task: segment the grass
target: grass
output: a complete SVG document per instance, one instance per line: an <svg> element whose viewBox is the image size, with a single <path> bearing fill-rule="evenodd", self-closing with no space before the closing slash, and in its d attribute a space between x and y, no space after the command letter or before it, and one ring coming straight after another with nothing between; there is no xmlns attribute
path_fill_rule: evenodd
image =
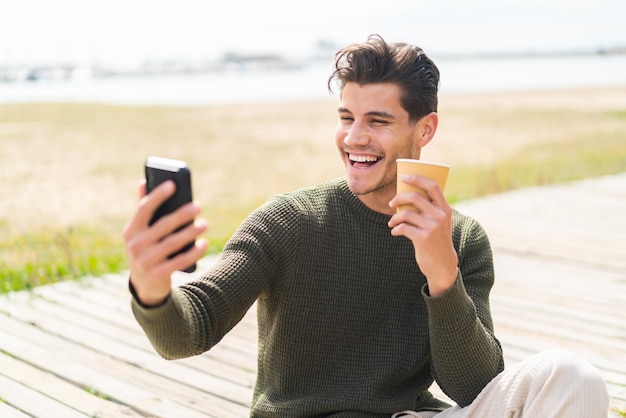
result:
<svg viewBox="0 0 626 418"><path fill-rule="evenodd" d="M123 246L119 239L96 230L82 229L75 230L70 228L62 231L51 231L12 237L0 243L0 250L3 255L3 260L0 266L0 284L2 293L17 290L29 290L38 285L47 284L64 279L82 277L88 275L99 275L120 270L125 268L125 258L121 250Z"/></svg>
<svg viewBox="0 0 626 418"><path fill-rule="evenodd" d="M142 165L147 155L159 155L188 160L192 168L195 198L203 204L205 217L211 221L210 252L218 252L243 218L270 195L315 183L342 174L332 137L336 119L334 102L193 107L115 106L92 104L13 104L0 106L0 202L0 292L21 290L56 281L123 270L127 267L120 230L135 208L135 183L142 175ZM626 149L623 145L623 133L626 129L626 106L618 99L626 96L624 88L583 91L450 96L441 98L440 128L435 141L425 149L422 157L452 163L446 194L451 203L523 187L562 182L626 171Z"/></svg>
<svg viewBox="0 0 626 418"><path fill-rule="evenodd" d="M522 157L517 156L504 158L494 164L475 166L461 166L450 172L449 186L446 191L447 198L452 203L464 200L526 187L545 185L607 175L626 171L626 148L619 134L596 138L592 143L582 136L563 143L535 144L527 146L521 153Z"/></svg>

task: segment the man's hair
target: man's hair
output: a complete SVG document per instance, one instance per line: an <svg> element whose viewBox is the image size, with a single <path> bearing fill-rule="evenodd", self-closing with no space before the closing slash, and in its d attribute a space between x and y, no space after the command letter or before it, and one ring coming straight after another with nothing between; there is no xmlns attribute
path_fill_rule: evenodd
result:
<svg viewBox="0 0 626 418"><path fill-rule="evenodd" d="M363 85L375 83L392 83L399 86L401 93L401 105L408 113L411 120L416 121L430 112L436 112L438 103L439 71L435 64L419 47L405 43L386 43L380 35L370 35L365 43L348 45L337 52L335 58L335 69L328 81L328 88L332 92L333 81L337 83L341 92L347 83L354 82Z"/></svg>

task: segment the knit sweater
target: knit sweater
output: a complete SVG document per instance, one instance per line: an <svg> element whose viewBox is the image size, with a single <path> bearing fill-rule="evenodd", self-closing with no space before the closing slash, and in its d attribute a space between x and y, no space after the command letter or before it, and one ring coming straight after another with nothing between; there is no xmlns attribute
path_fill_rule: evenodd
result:
<svg viewBox="0 0 626 418"><path fill-rule="evenodd" d="M173 289L165 304L155 308L144 307L133 297L133 313L155 348L164 358L173 359L196 355L207 351L237 324L256 300L258 313L258 372L251 408L251 417L353 416L358 417L382 417L401 410L441 410L449 406L432 396L428 390L434 379L448 396L462 406L469 404L489 381L504 368L501 347L494 335L488 299L494 276L491 250L486 234L477 222L454 211L452 239L459 258L459 272L454 286L439 297L429 297L426 279L415 262L414 248L408 238L392 236L388 224L390 216L369 210L350 190L345 179L336 179L314 187L272 197L245 220L226 245L216 265L199 280Z"/></svg>

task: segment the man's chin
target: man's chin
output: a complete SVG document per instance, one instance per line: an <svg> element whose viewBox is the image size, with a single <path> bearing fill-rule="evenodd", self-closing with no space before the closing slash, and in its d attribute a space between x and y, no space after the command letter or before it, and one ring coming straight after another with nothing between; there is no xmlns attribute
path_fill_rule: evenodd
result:
<svg viewBox="0 0 626 418"><path fill-rule="evenodd" d="M352 193L358 196L366 195L378 189L371 184L361 181L356 181L358 180L348 178L348 185Z"/></svg>
<svg viewBox="0 0 626 418"><path fill-rule="evenodd" d="M348 184L350 191L354 194L358 196L360 195L367 194L366 189L364 189L362 185L354 184L356 183L352 182L348 179Z"/></svg>
<svg viewBox="0 0 626 418"><path fill-rule="evenodd" d="M347 178L348 186L352 193L358 196L362 196L374 193L390 193L392 196L395 195L396 185L395 179L384 179L376 181L368 181L364 179L348 176Z"/></svg>

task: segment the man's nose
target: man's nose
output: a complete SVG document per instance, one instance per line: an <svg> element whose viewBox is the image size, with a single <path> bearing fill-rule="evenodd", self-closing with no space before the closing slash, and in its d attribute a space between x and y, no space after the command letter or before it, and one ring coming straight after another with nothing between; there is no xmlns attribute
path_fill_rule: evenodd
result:
<svg viewBox="0 0 626 418"><path fill-rule="evenodd" d="M369 135L362 125L362 124L355 122L349 127L347 134L344 139L344 143L349 146L366 145L369 141Z"/></svg>

